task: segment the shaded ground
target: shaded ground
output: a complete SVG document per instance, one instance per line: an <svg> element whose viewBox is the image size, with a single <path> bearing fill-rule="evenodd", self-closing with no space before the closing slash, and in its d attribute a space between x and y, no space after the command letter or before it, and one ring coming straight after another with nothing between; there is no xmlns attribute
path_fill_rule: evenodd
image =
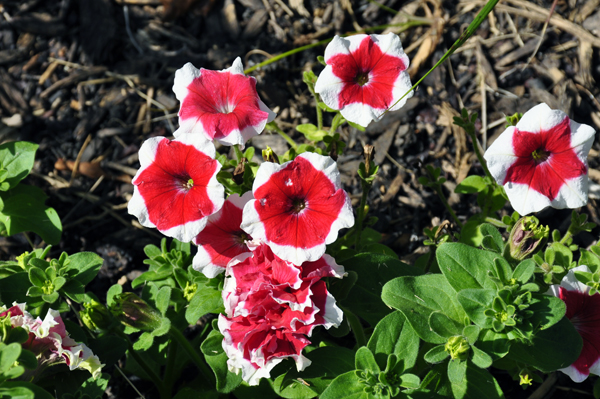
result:
<svg viewBox="0 0 600 399"><path fill-rule="evenodd" d="M400 14L395 14L366 1L268 0L114 0L64 0L46 3L39 0L4 0L0 4L0 140L28 140L40 144L31 184L40 185L51 198L47 202L58 211L64 226L63 240L54 252L97 251L106 262L92 288L100 296L115 282L127 284L144 269L142 248L149 243L157 243L162 236L155 231L144 229L126 213L126 204L132 193L131 179L138 167L137 152L143 140L156 135L170 136L177 124L178 103L171 89L174 71L187 62L209 69L224 69L239 55L247 67L294 48L358 30L388 24L387 30L398 32L411 61L410 75L415 82L439 59L471 21L485 1L380 1ZM464 131L451 125L452 118L462 106L479 113L480 143L485 147L504 129L504 115L523 112L542 101L569 114L574 120L600 128L599 86L600 0L560 0L542 38L542 30L552 4L548 1L501 1L475 35L450 60L429 76L402 110L388 114L381 122L370 125L365 134L347 126L340 128L348 143L346 152L338 159L346 188L358 203L361 188L356 175L363 144L374 144L380 171L370 195L371 215L379 217L375 228L384 234L384 242L408 262L425 252L423 230L449 218L436 195L416 182L426 163L443 168L450 203L463 221L477 211L475 198L452 195L455 185L469 174L483 174ZM319 45L253 72L263 101L278 114L278 126L300 143L304 137L293 128L300 123L316 122L314 105L302 78L302 71L313 69L317 74L322 68L315 58L325 50ZM591 392L591 383L574 385L560 372L557 380L539 389L537 398L590 397L571 388ZM596 141L590 154L591 195L586 211L594 222L600 225L597 202L600 197L599 145ZM22 235L0 241L0 257L11 258L30 248ZM527 398L538 386L523 391L500 371L496 375L509 398ZM563 230L568 227L570 211L546 210L541 215L544 222ZM263 134L252 141L259 150L269 145L280 155L288 149L280 136ZM587 246L598 236L598 228L593 235L580 235L578 243ZM113 386L113 395L127 397L123 387ZM71 172L77 163L79 173Z"/></svg>

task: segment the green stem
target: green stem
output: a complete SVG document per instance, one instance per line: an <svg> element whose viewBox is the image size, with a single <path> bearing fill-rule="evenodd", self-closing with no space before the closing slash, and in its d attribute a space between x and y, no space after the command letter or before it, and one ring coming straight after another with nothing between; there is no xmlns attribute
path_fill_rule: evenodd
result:
<svg viewBox="0 0 600 399"><path fill-rule="evenodd" d="M270 64L297 53L316 47L329 43L334 38L328 38L318 42L299 47L275 56L244 70L244 73L247 74L259 68ZM401 27L399 33L408 29L414 26L427 25L431 25L433 21L425 18L411 17L413 20L403 23L382 25L366 28L360 31L355 31L343 36L343 37L352 35L358 33L377 31L385 29L389 27Z"/></svg>
<svg viewBox="0 0 600 399"><path fill-rule="evenodd" d="M338 111L333 119L331 129L330 127L329 135L333 136L340 125L344 119Z"/></svg>
<svg viewBox="0 0 600 399"><path fill-rule="evenodd" d="M130 339L126 334L121 331L116 332L127 341L129 349L129 353L131 356L138 364L148 376L157 388L159 390L160 398L163 399L170 399L171 397L170 392L168 392L165 386L163 381L147 364L143 359L135 350Z"/></svg>
<svg viewBox="0 0 600 399"><path fill-rule="evenodd" d="M289 145L295 150L298 146L296 142L288 135L273 121L270 125L269 127L276 131L280 136L284 138Z"/></svg>
<svg viewBox="0 0 600 399"><path fill-rule="evenodd" d="M438 195L438 196L456 224L462 229L463 225L460 221L457 216L453 210L450 206L443 192L442 193L441 185L437 184L435 186L435 190Z"/></svg>
<svg viewBox="0 0 600 399"><path fill-rule="evenodd" d="M483 220L485 220L485 222L489 223L495 226L495 227L504 228L508 228L508 225L497 219L491 217L487 217Z"/></svg>
<svg viewBox="0 0 600 399"><path fill-rule="evenodd" d="M240 162L244 155L243 154L240 148L240 145L237 145L237 144L233 146L236 156L238 162Z"/></svg>
<svg viewBox="0 0 600 399"><path fill-rule="evenodd" d="M492 176L487 166L486 160L484 158L481 152L479 143L477 139L474 131L470 132L471 131L467 131L472 140L475 153L483 169L486 176L490 178L491 181L494 186L497 184L495 180Z"/></svg>
<svg viewBox="0 0 600 399"><path fill-rule="evenodd" d="M318 104L319 100L319 97L317 93L314 92L312 93L315 99L316 110L317 116L317 126L318 130L322 130L323 128L323 112L321 108L320 108Z"/></svg>
<svg viewBox="0 0 600 399"><path fill-rule="evenodd" d="M356 234L355 249L358 250L360 243L362 228L363 220L365 216L365 210L368 194L369 191L372 185L365 181L366 180L361 179L362 190L362 194L360 204L357 211L356 230Z"/></svg>
<svg viewBox="0 0 600 399"><path fill-rule="evenodd" d="M351 311L347 307L342 307L345 316L355 337L358 347L366 346L367 342L364 330L360 321L358 317Z"/></svg>
<svg viewBox="0 0 600 399"><path fill-rule="evenodd" d="M568 241L568 239L572 237L573 235L571 231L571 228L569 228L562 239L560 240L560 244L564 244L563 245Z"/></svg>
<svg viewBox="0 0 600 399"><path fill-rule="evenodd" d="M167 362L164 373L164 382L165 388L168 392L172 392L173 387L175 379L174 371L176 362L178 343L173 340L169 345L168 349Z"/></svg>
<svg viewBox="0 0 600 399"><path fill-rule="evenodd" d="M203 377L213 386L215 386L216 382L214 375L212 371L196 350L192 346L185 336L176 327L171 327L169 331L171 337L175 339L182 347L186 353L190 356L191 360L195 363Z"/></svg>

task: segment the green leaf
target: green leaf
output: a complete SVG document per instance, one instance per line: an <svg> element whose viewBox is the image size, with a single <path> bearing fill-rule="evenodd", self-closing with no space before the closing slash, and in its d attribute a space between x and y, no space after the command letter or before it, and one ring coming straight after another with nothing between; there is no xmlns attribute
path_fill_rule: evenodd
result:
<svg viewBox="0 0 600 399"><path fill-rule="evenodd" d="M464 385L468 362L463 360L450 360L448 364L448 376L449 380L452 385L457 384Z"/></svg>
<svg viewBox="0 0 600 399"><path fill-rule="evenodd" d="M281 396L287 397L287 387L291 384L296 385L301 384L299 378L310 384L310 389L320 395L331 383L336 377L344 373L354 370L355 366L355 352L347 348L328 346L315 349L305 356L312 362L311 366L300 372L297 371L296 367L292 367L286 374L277 378L274 383L274 390Z"/></svg>
<svg viewBox="0 0 600 399"><path fill-rule="evenodd" d="M92 252L80 252L69 256L69 263L67 268L67 272L74 270L78 273L74 276L74 280L78 281L85 286L96 277L103 263L103 259L98 255Z"/></svg>
<svg viewBox="0 0 600 399"><path fill-rule="evenodd" d="M433 312L429 318L429 325L431 330L435 333L445 338L447 338L461 334L464 327L462 323L459 323L449 318L444 314L440 312Z"/></svg>
<svg viewBox="0 0 600 399"><path fill-rule="evenodd" d="M563 318L557 323L551 327L535 334L531 345L516 342L512 344L508 357L514 360L527 364L547 373L571 365L579 356L583 344L581 337L573 325L567 318Z"/></svg>
<svg viewBox="0 0 600 399"><path fill-rule="evenodd" d="M133 349L137 351L145 351L149 349L152 345L154 341L154 335L151 333L147 332L143 332L139 337L137 341L133 344Z"/></svg>
<svg viewBox="0 0 600 399"><path fill-rule="evenodd" d="M60 290L64 285L66 283L66 279L63 277L57 277L53 279L52 283L56 291Z"/></svg>
<svg viewBox="0 0 600 399"><path fill-rule="evenodd" d="M484 313L486 309L490 307L496 295L496 291L487 289L466 289L459 292L457 297L462 307L470 319L477 325L482 328L491 328L491 321Z"/></svg>
<svg viewBox="0 0 600 399"><path fill-rule="evenodd" d="M380 369L385 369L387 360L389 354L394 354L405 363L402 371L409 369L415 365L419 349L419 337L411 326L406 320L405 316L400 311L394 311L382 319L376 326L368 342L367 346L374 355L379 365Z"/></svg>
<svg viewBox="0 0 600 399"><path fill-rule="evenodd" d="M10 188L13 188L29 174L34 164L35 157L35 153L39 146L36 144L23 141L19 141L15 142L11 142L0 145L0 167L8 172L4 181L10 184Z"/></svg>
<svg viewBox="0 0 600 399"><path fill-rule="evenodd" d="M0 292L2 296L2 301L5 303L19 302L20 303L26 302L30 303L32 299L26 296L27 291L32 286L27 272L19 272L0 279Z"/></svg>
<svg viewBox="0 0 600 399"><path fill-rule="evenodd" d="M29 270L29 279L34 286L39 287L43 287L46 283L47 277L43 270L37 267L31 267Z"/></svg>
<svg viewBox="0 0 600 399"><path fill-rule="evenodd" d="M57 301L59 297L59 293L55 291L50 294L46 295L42 295L42 299L46 302L50 304L52 304Z"/></svg>
<svg viewBox="0 0 600 399"><path fill-rule="evenodd" d="M555 259L553 264L557 266L561 266L568 270L573 260L573 255L572 251L568 249L565 245L561 244L558 242L553 242L550 247L555 251Z"/></svg>
<svg viewBox="0 0 600 399"><path fill-rule="evenodd" d="M436 311L440 311L453 320L462 323L466 316L456 297L456 293L449 284L443 275L436 274L422 276L397 278L385 284L382 291L382 298L386 305L402 311L413 328L421 338L427 342L442 344L447 340L429 329L429 316Z"/></svg>
<svg viewBox="0 0 600 399"><path fill-rule="evenodd" d="M494 258L499 256L492 252L478 249L459 243L444 243L436 250L436 256L438 263L440 269L447 279L449 284L458 292L464 289L471 288L494 288L492 281L488 277L488 271L492 271Z"/></svg>
<svg viewBox="0 0 600 399"><path fill-rule="evenodd" d="M11 387L7 386L6 387L7 383L16 383L11 381L0 385L0 398L19 399L35 399L33 391L25 387L19 386L15 386ZM52 398L52 396L49 397Z"/></svg>
<svg viewBox="0 0 600 399"><path fill-rule="evenodd" d="M480 368L487 368L491 366L493 361L491 356L481 350L475 346L471 346L471 350L472 350L470 358L474 365Z"/></svg>
<svg viewBox="0 0 600 399"><path fill-rule="evenodd" d="M21 353L22 349L21 345L15 342L2 347L0 351L0 374L5 373L12 367L19 357Z"/></svg>
<svg viewBox="0 0 600 399"><path fill-rule="evenodd" d="M518 264L513 273L511 277L524 284L529 281L533 275L536 265L535 261L532 259L525 259Z"/></svg>
<svg viewBox="0 0 600 399"><path fill-rule="evenodd" d="M341 302L343 305L351 309L356 314L374 326L391 311L382 301L381 298L382 282L387 281L400 276L413 276L422 274L422 270L404 263L389 256L376 254L359 254L344 261L344 266L347 271L354 271L359 275L356 283L352 288L347 298Z"/></svg>
<svg viewBox="0 0 600 399"><path fill-rule="evenodd" d="M471 363L470 361L465 361L466 367L465 380L459 383L452 382L451 387L455 399L505 399L504 395L498 383L490 373L483 369L479 368ZM449 368L449 378L450 376L450 366ZM456 376L458 378L458 372Z"/></svg>
<svg viewBox="0 0 600 399"><path fill-rule="evenodd" d="M12 235L26 231L31 231L41 236L46 243L53 244L57 244L60 240L62 229L62 225L58 216L55 210L45 205L45 201L47 197L41 189L33 186L19 184L8 192L0 193L0 197L4 203L4 207L0 213L0 221L4 226L7 235Z"/></svg>
<svg viewBox="0 0 600 399"><path fill-rule="evenodd" d="M219 392L224 393L228 393L234 390L242 381L242 373L234 374L228 370L227 362L228 358L226 354L224 353L222 345L223 337L218 330L212 330L204 341L201 346L201 350L205 357L206 361L213 371L217 381L216 387Z"/></svg>
<svg viewBox="0 0 600 399"><path fill-rule="evenodd" d="M374 397L363 390L366 386L359 380L354 370L340 375L332 381L331 385L321 394L320 399L370 399Z"/></svg>
<svg viewBox="0 0 600 399"><path fill-rule="evenodd" d="M366 347L360 347L356 353L355 358L355 368L358 370L369 370L376 374L380 372L380 368L375 360L373 353Z"/></svg>
<svg viewBox="0 0 600 399"><path fill-rule="evenodd" d="M185 313L185 318L189 324L195 324L200 318L206 314L211 313L219 314L224 308L221 292L215 289L208 287L199 287L197 292L193 296Z"/></svg>
<svg viewBox="0 0 600 399"><path fill-rule="evenodd" d="M123 292L123 288L122 286L118 284L114 284L114 285L110 287L107 293L107 296L106 303L109 307L113 305L115 296L122 293Z"/></svg>
<svg viewBox="0 0 600 399"><path fill-rule="evenodd" d="M0 390L0 394L5 395L6 392L12 392L6 396L11 399L31 399L35 397L35 399L55 399L52 395L42 388L32 383L27 382L23 381L6 381L1 384ZM29 396L27 391L32 392L34 396ZM25 395L23 396L17 396L19 395Z"/></svg>
<svg viewBox="0 0 600 399"><path fill-rule="evenodd" d="M159 289L155 302L155 305L158 311L164 316L168 308L170 302L171 296L171 287L164 286Z"/></svg>
<svg viewBox="0 0 600 399"><path fill-rule="evenodd" d="M498 253L502 253L504 246L504 244L501 233L492 225L488 223L485 223L480 226L480 231L484 238L483 243L484 247L490 250L494 251Z"/></svg>
<svg viewBox="0 0 600 399"><path fill-rule="evenodd" d="M441 344L433 347L424 355L424 360L429 363L435 364L440 363L448 358L450 355L445 349L445 344Z"/></svg>
<svg viewBox="0 0 600 399"><path fill-rule="evenodd" d="M110 377L109 373L103 373L101 376L95 379L91 377L83 383L77 392L81 395L87 395L89 398L94 399L102 398L103 395L107 388Z"/></svg>
<svg viewBox="0 0 600 399"><path fill-rule="evenodd" d="M473 175L467 177L460 183L456 187L454 193L464 194L475 193L483 191L487 185L483 176Z"/></svg>
<svg viewBox="0 0 600 399"><path fill-rule="evenodd" d="M566 312L566 305L560 298L552 296L539 294L534 296L539 301L529 306L528 310L533 311L533 314L529 320L535 326L536 326L542 330L546 329L557 323L562 319Z"/></svg>

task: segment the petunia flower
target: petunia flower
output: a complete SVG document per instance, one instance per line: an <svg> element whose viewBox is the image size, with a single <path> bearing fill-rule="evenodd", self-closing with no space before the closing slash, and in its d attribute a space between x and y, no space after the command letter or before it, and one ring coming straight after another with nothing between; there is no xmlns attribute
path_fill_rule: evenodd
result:
<svg viewBox="0 0 600 399"><path fill-rule="evenodd" d="M247 192L241 197L237 194L231 194L225 202L222 208L216 213L208 217L208 221L207 225L196 237L194 241L198 246L198 251L193 260L193 268L205 274L208 278L212 278L225 271L225 268L231 259L245 252L251 252L246 243L246 241L253 239L241 229L240 225L242 221L242 211L246 203L253 198L252 192Z"/></svg>
<svg viewBox="0 0 600 399"><path fill-rule="evenodd" d="M244 75L241 59L237 57L230 68L220 71L213 71L202 68L198 70L190 63L185 64L183 68L176 70L173 90L177 98L181 103L179 114L179 122L184 131L189 131L195 134L201 134L211 140L216 140L225 145L242 145L252 137L261 133L267 123L275 119L275 114L259 98L256 89L256 81L254 77L248 77ZM179 137L176 131L175 137Z"/></svg>
<svg viewBox="0 0 600 399"><path fill-rule="evenodd" d="M589 287L577 280L575 271L591 272L587 266L583 265L571 269L558 285L551 285L549 293L563 300L566 305L566 316L572 323L583 339L583 346L579 358L570 366L560 370L569 376L575 382L582 382L591 374L600 375L600 293L589 296Z"/></svg>
<svg viewBox="0 0 600 399"><path fill-rule="evenodd" d="M539 104L525 113L517 124L506 129L488 149L484 155L491 173L495 180L504 187L513 208L521 215L539 211L549 206L560 209L581 207L587 203L588 187L588 169L587 156L593 143L595 132L591 126L574 122L563 111L550 109L547 104Z"/></svg>
<svg viewBox="0 0 600 399"><path fill-rule="evenodd" d="M399 37L392 33L386 35L366 34L355 35L344 38L336 36L326 48L324 58L327 65L319 76L315 86L315 91L320 94L321 98L326 105L341 112L342 116L351 122L366 126L373 120L378 120L388 108L394 105L390 110L396 110L402 107L413 94L412 91L395 105L395 103L411 89L410 77L406 71L409 65L409 58L404 52Z"/></svg>
<svg viewBox="0 0 600 399"><path fill-rule="evenodd" d="M340 325L344 315L335 303L335 299L328 292L323 277L333 277L340 278L345 275L343 267L336 264L332 257L325 255L315 262L308 262L299 267L276 256L267 245L263 244L255 248L253 254L242 254L232 260L227 267L225 285L222 293L227 316L220 315L218 324L220 330L224 336L223 347L228 357L228 368L233 372L242 371L242 378L251 385L257 385L260 378L269 377L271 369L285 358L292 358L296 363L296 367L300 372L311 363L302 354L302 349L311 342L307 339L315 327L321 325L327 328Z"/></svg>
<svg viewBox="0 0 600 399"><path fill-rule="evenodd" d="M216 176L222 166L215 159L215 149L212 143L200 136L190 133L180 133L178 139L171 141L163 137L153 137L144 142L139 152L140 168L133 180L134 192L128 204L128 212L136 217L144 227L155 227L164 234L184 242L190 242L207 224L207 217L218 211L222 207L224 200L224 188L217 180Z"/></svg>
<svg viewBox="0 0 600 399"><path fill-rule="evenodd" d="M69 335L59 312L54 310L50 309L43 320L34 317L26 311L26 305L14 302L11 308L0 307L0 318L10 315L11 327L20 327L26 330L30 336L22 346L31 351L37 356L39 364L43 367L49 365L59 363L66 363L70 370L83 369L89 371L95 379L100 375L103 365L98 358L85 344L76 342Z"/></svg>
<svg viewBox="0 0 600 399"><path fill-rule="evenodd" d="M316 261L324 254L326 245L335 241L340 229L350 227L355 223L349 196L341 187L340 176L336 163L329 157L307 152L299 155L292 161L280 165L268 162L263 163L258 170L253 185L254 200L250 200L244 207L241 228L256 240L266 242L277 256L299 266L306 261Z"/></svg>

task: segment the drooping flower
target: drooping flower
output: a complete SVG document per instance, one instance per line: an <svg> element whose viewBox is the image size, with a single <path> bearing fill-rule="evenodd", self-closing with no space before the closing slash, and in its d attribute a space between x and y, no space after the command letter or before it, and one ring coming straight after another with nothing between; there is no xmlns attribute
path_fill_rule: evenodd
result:
<svg viewBox="0 0 600 399"><path fill-rule="evenodd" d="M228 197L223 206L217 213L209 216L207 225L194 240L198 247L198 251L193 260L193 265L194 269L200 271L210 279L225 271L225 268L231 259L245 252L251 252L245 241L253 239L241 229L242 213L245 204L253 198L252 192L247 192L241 197L237 194L233 194Z"/></svg>
<svg viewBox="0 0 600 399"><path fill-rule="evenodd" d="M212 143L200 136L189 133L180 133L178 139L171 141L163 137L153 137L144 142L139 152L140 168L133 180L134 192L128 206L129 213L137 217L140 223L146 227L155 227L164 234L184 242L190 242L207 224L207 217L216 212L222 207L224 200L224 187L217 181L216 176L222 166L215 159L215 149Z"/></svg>
<svg viewBox="0 0 600 399"><path fill-rule="evenodd" d="M258 170L253 186L254 200L250 200L244 208L241 228L255 239L266 242L277 256L296 265L300 265L306 261L316 261L324 254L326 245L335 241L341 228L350 227L355 223L349 196L341 187L340 176L336 163L329 157L307 152L299 155L292 161L280 165L268 162L263 163Z"/></svg>
<svg viewBox="0 0 600 399"><path fill-rule="evenodd" d="M34 317L26 311L26 305L14 302L11 308L0 307L0 317L10 316L11 326L24 328L29 334L29 339L23 344L24 348L32 351L37 357L39 362L42 366L59 363L66 363L70 370L81 369L89 371L95 379L100 375L103 365L98 358L85 344L76 342L69 336L59 312L51 309L43 320Z"/></svg>
<svg viewBox="0 0 600 399"><path fill-rule="evenodd" d="M563 111L550 109L547 104L540 104L526 112L517 124L506 129L487 150L484 156L493 177L498 183L503 185L513 208L521 215L539 211L548 206L560 209L581 207L587 203L588 187L588 169L587 156L593 143L595 132L592 127L572 121Z"/></svg>
<svg viewBox="0 0 600 399"><path fill-rule="evenodd" d="M252 137L261 133L267 123L274 119L275 115L260 99L256 90L256 78L244 76L241 60L238 56L230 68L220 71L215 71L195 68L191 63L187 63L184 67L176 71L173 90L177 98L181 103L179 114L179 122L184 131L202 135L211 140L216 140L225 145L242 145Z"/></svg>
<svg viewBox="0 0 600 399"><path fill-rule="evenodd" d="M600 375L600 293L589 296L589 287L577 280L574 272L578 271L589 272L589 268L584 265L570 269L559 285L551 285L549 293L562 299L566 305L566 316L572 323L583 339L583 346L579 358L570 366L560 370L569 376L575 382L582 382L591 374Z"/></svg>
<svg viewBox="0 0 600 399"><path fill-rule="evenodd" d="M342 38L336 35L326 48L324 57L327 65L319 76L315 86L315 91L319 93L324 103L335 110L339 110L348 121L356 123L362 126L366 126L373 120L379 119L387 108L393 106L390 110L396 110L402 107L413 93L412 91L394 106L397 101L409 91L411 87L410 77L406 71L409 65L409 58L404 52L399 37L392 33L385 35L368 35L362 34Z"/></svg>
<svg viewBox="0 0 600 399"><path fill-rule="evenodd" d="M315 326L321 325L327 328L340 325L343 317L341 310L336 306L334 298L328 292L323 277L344 277L344 268L335 263L334 259L327 255L315 262L306 262L300 268L275 256L267 245L263 244L255 248L253 254L243 254L233 259L227 267L225 285L222 292L227 316L219 315L219 328L224 336L223 347L229 358L228 363L229 370L236 373L242 370L243 379L251 385L257 385L260 378L269 377L271 369L287 357L293 358L299 371L311 364L302 354L302 349L311 342L305 337L310 336Z"/></svg>

